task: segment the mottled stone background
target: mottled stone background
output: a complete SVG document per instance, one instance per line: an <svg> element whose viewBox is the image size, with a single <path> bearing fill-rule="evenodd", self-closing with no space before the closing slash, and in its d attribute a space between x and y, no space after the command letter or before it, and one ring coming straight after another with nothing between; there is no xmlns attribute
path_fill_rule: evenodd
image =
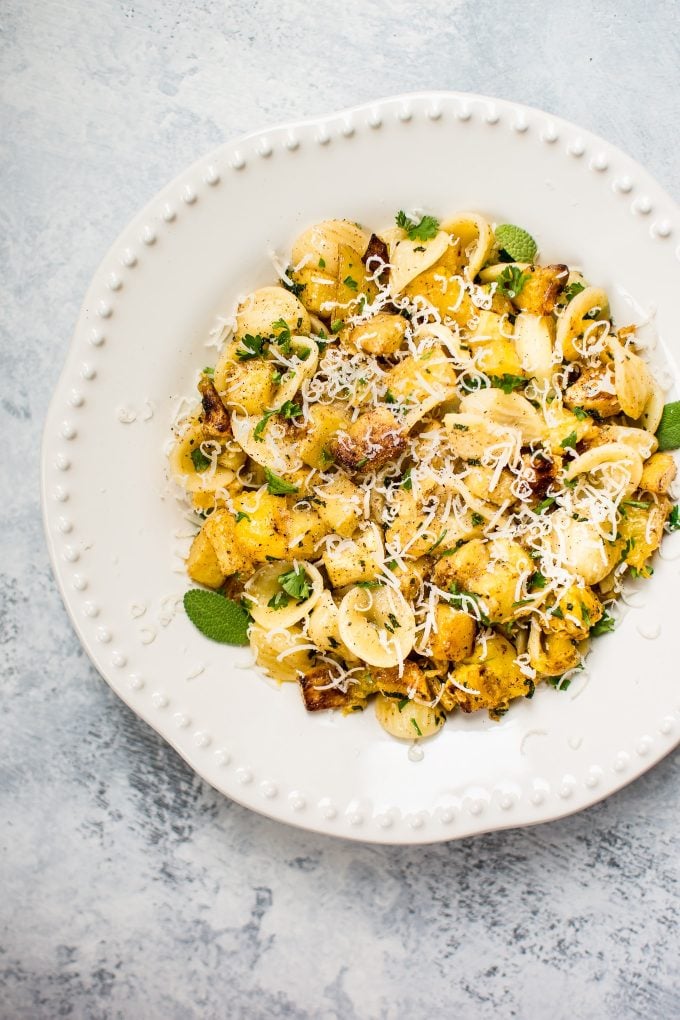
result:
<svg viewBox="0 0 680 1020"><path fill-rule="evenodd" d="M427 848L406 849L351 845L299 832L250 814L210 790L108 690L78 646L49 571L38 505L38 460L42 420L89 279L110 243L134 212L187 163L230 136L285 119L320 113L373 97L430 86L478 91L536 104L601 133L642 161L677 199L680 20L676 0L577 0L572 3L414 0L220 3L215 0L4 0L1 6L0 206L3 471L0 638L2 673L0 820L0 1015L4 1018L305 1018L596 1018L662 1020L680 1016L678 980L678 828L680 757L672 756L639 781L595 809L554 824Z"/></svg>

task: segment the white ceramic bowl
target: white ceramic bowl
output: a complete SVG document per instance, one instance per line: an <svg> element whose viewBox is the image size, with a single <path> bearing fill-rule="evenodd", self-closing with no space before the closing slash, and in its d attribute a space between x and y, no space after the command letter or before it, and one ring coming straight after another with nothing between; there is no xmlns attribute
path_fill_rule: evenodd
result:
<svg viewBox="0 0 680 1020"><path fill-rule="evenodd" d="M653 578L629 597L617 632L599 639L585 672L566 693L539 687L533 700L516 704L499 724L481 716L453 716L439 735L415 750L385 735L370 711L358 716L308 715L293 684L280 689L248 668L251 652L210 643L184 617L179 600L189 585L178 552L186 546L186 521L166 486L164 448L179 397L191 393L196 371L215 359L206 341L218 315L230 311L237 295L274 280L267 250L284 252L301 228L325 217L347 217L377 226L389 224L398 208L422 207L440 216L466 208L524 226L538 239L543 259L581 264L589 280L608 289L620 319L655 310L660 342L654 354L657 369L676 379L680 218L677 207L643 169L609 143L557 118L508 102L454 93L424 93L388 99L323 118L268 130L228 143L190 167L151 201L115 242L92 281L46 422L43 451L43 499L45 524L54 570L75 627L93 663L116 692L216 788L250 808L298 826L357 839L399 843L429 842L551 819L583 808L629 782L675 746L680 728L675 604L680 568L680 534L668 538Z"/></svg>

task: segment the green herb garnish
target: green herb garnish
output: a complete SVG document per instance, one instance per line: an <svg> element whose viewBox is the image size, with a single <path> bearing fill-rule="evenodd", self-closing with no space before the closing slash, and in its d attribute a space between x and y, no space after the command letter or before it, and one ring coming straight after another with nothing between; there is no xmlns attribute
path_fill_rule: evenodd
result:
<svg viewBox="0 0 680 1020"><path fill-rule="evenodd" d="M578 439L576 431L572 431L568 436L561 441L560 446L565 449L575 449Z"/></svg>
<svg viewBox="0 0 680 1020"><path fill-rule="evenodd" d="M310 580L304 569L297 564L292 570L279 575L278 582L282 589L289 595L298 600L303 600L309 598L312 590Z"/></svg>
<svg viewBox="0 0 680 1020"><path fill-rule="evenodd" d="M397 226L404 230L407 234L410 240L419 240L423 241L431 239L435 237L439 230L439 223L437 219L431 216L423 216L418 223L411 220L401 209L396 215L395 219Z"/></svg>
<svg viewBox="0 0 680 1020"><path fill-rule="evenodd" d="M498 248L509 256L514 262L526 262L530 263L534 260L538 250L537 244L531 235L524 229L511 224L500 224L495 231L495 237Z"/></svg>
<svg viewBox="0 0 680 1020"><path fill-rule="evenodd" d="M190 620L202 634L215 641L232 645L247 645L250 616L241 603L225 597L215 592L197 588L186 591L183 601L185 611Z"/></svg>
<svg viewBox="0 0 680 1020"><path fill-rule="evenodd" d="M497 283L497 292L512 299L516 298L521 292L530 275L513 265L508 265L502 272L499 277Z"/></svg>
<svg viewBox="0 0 680 1020"><path fill-rule="evenodd" d="M555 503L557 497L551 496L552 497L547 497L539 503L533 508L533 512L540 515L547 509Z"/></svg>
<svg viewBox="0 0 680 1020"><path fill-rule="evenodd" d="M296 494L299 490L298 487L286 481L278 476L268 468L265 468L265 476L267 483L267 489L269 494L280 496L292 494Z"/></svg>
<svg viewBox="0 0 680 1020"><path fill-rule="evenodd" d="M281 282L284 288L294 295L294 296L299 298L305 289L305 284L300 284L294 281L288 282L282 278ZM290 269L289 266L286 273L287 276Z"/></svg>
<svg viewBox="0 0 680 1020"><path fill-rule="evenodd" d="M431 554L443 541L447 533L446 528L439 536L435 542L426 552L426 554Z"/></svg>
<svg viewBox="0 0 680 1020"><path fill-rule="evenodd" d="M613 631L615 628L615 620L605 612L600 620L593 625L590 630L590 635L594 637L599 636L605 633Z"/></svg>
<svg viewBox="0 0 680 1020"><path fill-rule="evenodd" d="M264 356L264 346L267 340L259 334L255 335L247 334L242 338L243 347L236 349L236 356L239 361L246 361L258 358Z"/></svg>
<svg viewBox="0 0 680 1020"><path fill-rule="evenodd" d="M667 404L664 406L661 418L656 434L660 451L674 450L680 448L680 401L676 401Z"/></svg>
<svg viewBox="0 0 680 1020"><path fill-rule="evenodd" d="M577 281L574 281L565 287L563 294L567 304L579 293L585 289L584 285Z"/></svg>
<svg viewBox="0 0 680 1020"><path fill-rule="evenodd" d="M211 459L205 456L200 447L197 447L192 450L190 456L195 469L198 472L204 472L211 464Z"/></svg>
<svg viewBox="0 0 680 1020"><path fill-rule="evenodd" d="M646 510L650 508L651 503L647 501L629 499L622 501L623 505Z"/></svg>
<svg viewBox="0 0 680 1020"><path fill-rule="evenodd" d="M528 383L529 379L507 373L500 376L493 375L489 377L492 388L499 388L507 394L511 393L516 390L525 387Z"/></svg>
<svg viewBox="0 0 680 1020"><path fill-rule="evenodd" d="M550 676L545 678L547 684L548 684L558 691L567 690L571 682L571 678L564 679L564 675L559 675L557 676Z"/></svg>

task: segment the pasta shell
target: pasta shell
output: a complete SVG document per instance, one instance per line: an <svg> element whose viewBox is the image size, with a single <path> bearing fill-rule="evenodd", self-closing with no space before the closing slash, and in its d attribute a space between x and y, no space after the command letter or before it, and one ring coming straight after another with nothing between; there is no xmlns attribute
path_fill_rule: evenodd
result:
<svg viewBox="0 0 680 1020"><path fill-rule="evenodd" d="M314 225L300 235L292 246L292 261L294 266L303 269L307 265L318 268L320 260L325 273L330 277L337 276L339 257L339 246L343 243L363 255L368 245L370 235L355 223L347 220L327 220Z"/></svg>
<svg viewBox="0 0 680 1020"><path fill-rule="evenodd" d="M643 428L630 427L626 426L608 425L597 430L596 436L603 438L604 442L611 442L624 444L639 454L643 461L647 460L658 448L658 442L655 436Z"/></svg>
<svg viewBox="0 0 680 1020"><path fill-rule="evenodd" d="M591 320L585 318L588 314L598 310L598 314L607 317L609 313L609 303L605 291L594 287L588 287L574 296L558 318L556 332L556 347L567 361L574 361L583 357L584 351L578 350L574 343L591 324Z"/></svg>
<svg viewBox="0 0 680 1020"><path fill-rule="evenodd" d="M510 262L501 262L486 267L479 272L479 278L483 284L497 282L505 270L509 268L514 268L523 271L529 268L530 263Z"/></svg>
<svg viewBox="0 0 680 1020"><path fill-rule="evenodd" d="M276 424L270 424L264 431L261 440L255 439L255 430L262 419L258 416L233 413L231 420L232 431L235 440L252 460L277 474L293 473L301 467L302 462L292 441L286 437L276 436L274 431Z"/></svg>
<svg viewBox="0 0 680 1020"><path fill-rule="evenodd" d="M443 710L429 707L410 700L404 705L404 700L379 694L375 700L375 706L376 716L383 729L393 737L405 740L411 740L423 738L433 735L442 727L446 720L446 716Z"/></svg>
<svg viewBox="0 0 680 1020"><path fill-rule="evenodd" d="M619 558L619 549L615 544L605 543L594 524L586 520L576 520L565 510L560 508L552 514L550 542L553 552L560 563L567 569L580 577L588 585L596 584L609 573Z"/></svg>
<svg viewBox="0 0 680 1020"><path fill-rule="evenodd" d="M654 434L657 432L662 416L665 403L665 397L664 392L660 386L656 381L652 380L651 392L644 409L640 418L640 425L650 433Z"/></svg>
<svg viewBox="0 0 680 1020"><path fill-rule="evenodd" d="M280 682L296 682L299 676L310 668L308 643L299 627L273 631L254 623L249 629L249 640L256 654L256 664L270 676Z"/></svg>
<svg viewBox="0 0 680 1020"><path fill-rule="evenodd" d="M311 593L308 598L297 602L291 597L288 605L281 608L274 608L268 604L274 597L282 592L279 582L280 576L293 570L293 562L281 561L266 564L259 568L246 583L244 588L248 601L249 610L256 623L268 630L276 630L291 627L308 615L320 597L324 588L323 579L317 568L307 561L295 561L298 571L304 570L311 584Z"/></svg>
<svg viewBox="0 0 680 1020"><path fill-rule="evenodd" d="M395 666L404 660L413 647L415 636L415 618L412 610L400 592L384 585L374 589L353 587L344 597L339 608L339 628L341 637L345 644L356 657L369 664L381 667Z"/></svg>
<svg viewBox="0 0 680 1020"><path fill-rule="evenodd" d="M273 324L281 320L285 321L291 332L307 334L311 331L311 326L309 316L304 306L295 295L279 286L268 286L259 289L248 296L237 309L235 335L238 340L247 334L267 336L271 335Z"/></svg>
<svg viewBox="0 0 680 1020"><path fill-rule="evenodd" d="M640 357L625 347L615 337L609 337L609 348L614 359L614 383L618 399L622 410L630 418L637 419L641 416L653 392L653 384L651 376L646 364Z"/></svg>
<svg viewBox="0 0 680 1020"><path fill-rule="evenodd" d="M580 474L590 473L606 466L610 466L621 471L623 475L621 486L627 495L633 492L639 485L643 469L642 457L631 445L621 442L612 442L593 447L574 459L568 466L565 472L566 481L570 481Z"/></svg>
<svg viewBox="0 0 680 1020"><path fill-rule="evenodd" d="M175 479L182 488L189 492L213 492L219 488L226 488L235 479L235 473L245 460L244 454L239 450L228 449L217 452L221 444L213 439L207 439L200 423L194 421L182 434L176 442L169 456L170 470ZM213 462L202 471L198 470L192 459L192 454L198 449Z"/></svg>
<svg viewBox="0 0 680 1020"><path fill-rule="evenodd" d="M290 360L292 367L284 374L281 383L274 396L275 404L279 406L292 399L301 388L305 381L313 376L317 369L319 358L319 349L317 343L309 337L293 336L291 340L291 347L295 356Z"/></svg>
<svg viewBox="0 0 680 1020"><path fill-rule="evenodd" d="M514 333L514 342L523 372L529 378L535 378L542 382L550 380L554 368L552 359L554 332L554 326L552 317L520 313L515 320Z"/></svg>
<svg viewBox="0 0 680 1020"><path fill-rule="evenodd" d="M416 345L430 338L436 339L446 349L453 359L456 366L462 368L469 368L473 363L469 351L463 348L460 336L447 326L436 323L428 323L417 328L413 334L413 340Z"/></svg>
<svg viewBox="0 0 680 1020"><path fill-rule="evenodd" d="M494 236L490 225L486 219L475 213L463 212L442 224L442 229L460 240L464 251L468 258L468 265L463 272L468 280L473 280L487 259L493 246Z"/></svg>
<svg viewBox="0 0 680 1020"><path fill-rule="evenodd" d="M437 262L448 249L450 241L449 235L443 231L438 232L434 238L425 241L419 240L412 241L400 230L400 236L393 239L390 245L390 290L393 295L398 295L410 282Z"/></svg>
<svg viewBox="0 0 680 1020"><path fill-rule="evenodd" d="M330 591L326 589L322 593L312 610L307 622L306 631L310 640L322 650L336 653L345 659L355 661L355 658L340 637L339 624L339 611Z"/></svg>
<svg viewBox="0 0 680 1020"><path fill-rule="evenodd" d="M516 393L506 393L496 388L487 388L474 391L463 398L460 404L460 413L471 414L481 414L497 424L503 426L513 427L519 430L525 443L543 438L546 428L544 421L538 412L526 398Z"/></svg>

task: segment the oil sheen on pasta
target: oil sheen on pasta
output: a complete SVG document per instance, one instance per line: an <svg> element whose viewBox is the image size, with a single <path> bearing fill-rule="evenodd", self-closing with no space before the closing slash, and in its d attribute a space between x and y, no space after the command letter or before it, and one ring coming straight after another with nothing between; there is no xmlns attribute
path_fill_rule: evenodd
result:
<svg viewBox="0 0 680 1020"><path fill-rule="evenodd" d="M656 432L664 395L637 350L635 327L613 323L606 294L566 265L513 264L499 247L491 224L478 214L462 213L445 222L397 216L397 225L375 234L348 220L314 224L293 243L290 265L276 284L253 292L238 306L216 365L200 374L198 406L178 424L170 464L201 525L186 564L193 581L245 601L253 618L249 636L262 668L278 679L297 682L307 709L361 710L373 699L379 721L395 737L415 739L436 733L451 712L485 710L498 719L516 698L531 697L541 680L560 687L580 668L592 637L612 628L608 607L616 600L627 572L646 577L673 506L667 494L676 470L670 454L657 452Z"/></svg>

